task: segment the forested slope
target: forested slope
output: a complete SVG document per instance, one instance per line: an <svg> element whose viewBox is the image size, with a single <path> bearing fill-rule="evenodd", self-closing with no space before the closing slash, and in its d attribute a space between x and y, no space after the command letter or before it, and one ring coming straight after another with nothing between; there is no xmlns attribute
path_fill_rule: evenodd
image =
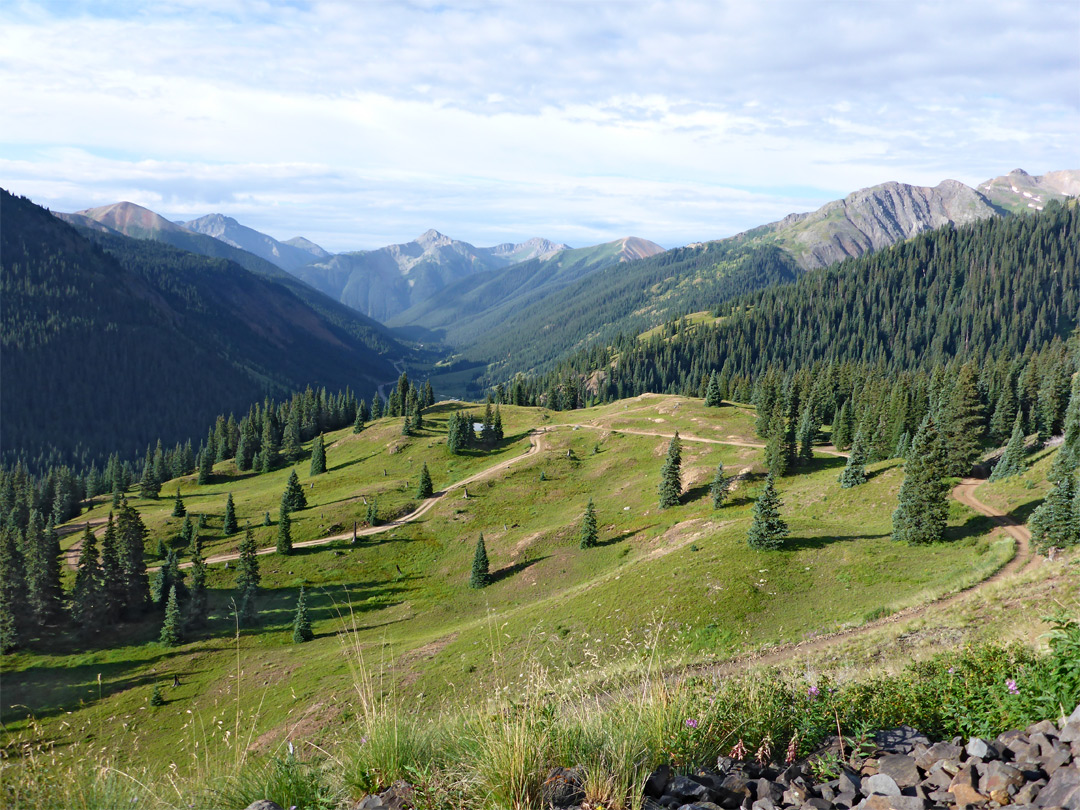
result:
<svg viewBox="0 0 1080 810"><path fill-rule="evenodd" d="M346 316L338 322L321 314L280 283L254 275L231 262L198 256L159 243L75 229L28 201L0 191L3 395L0 399L0 440L5 458L86 463L114 450L129 458L158 437L168 441L197 437L217 414L232 409L244 410L267 394L282 395L312 384L338 389L349 386L366 388L396 376L385 353L395 347L389 339L369 343L362 340L363 326L352 328Z"/></svg>

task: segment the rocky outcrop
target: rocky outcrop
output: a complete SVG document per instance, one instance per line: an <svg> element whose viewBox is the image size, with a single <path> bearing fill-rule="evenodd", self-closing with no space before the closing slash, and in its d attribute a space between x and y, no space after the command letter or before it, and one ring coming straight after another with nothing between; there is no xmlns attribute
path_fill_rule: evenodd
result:
<svg viewBox="0 0 1080 810"><path fill-rule="evenodd" d="M212 237L240 249L253 253L285 270L291 271L300 266L330 255L317 245L305 239L301 245L286 243L241 224L231 217L220 214L211 214L183 223L183 226L189 230Z"/></svg>

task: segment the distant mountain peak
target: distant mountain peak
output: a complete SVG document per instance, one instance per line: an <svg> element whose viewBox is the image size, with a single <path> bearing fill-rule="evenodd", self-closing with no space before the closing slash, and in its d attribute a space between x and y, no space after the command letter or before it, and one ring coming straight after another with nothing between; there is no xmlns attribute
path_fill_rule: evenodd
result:
<svg viewBox="0 0 1080 810"><path fill-rule="evenodd" d="M287 271L291 271L314 260L327 258L330 254L310 241L305 245L295 245L288 242L281 242L268 235L241 224L233 217L219 213L212 213L181 224L190 230L216 239L232 246L252 253Z"/></svg>

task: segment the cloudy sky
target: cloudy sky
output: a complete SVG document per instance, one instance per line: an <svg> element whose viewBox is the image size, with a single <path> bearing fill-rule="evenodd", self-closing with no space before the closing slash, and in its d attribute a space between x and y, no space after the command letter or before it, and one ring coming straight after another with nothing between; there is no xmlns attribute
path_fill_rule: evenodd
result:
<svg viewBox="0 0 1080 810"><path fill-rule="evenodd" d="M669 246L725 236L890 179L929 186L949 177L973 184L1020 166L1033 174L1080 166L1080 3L1072 0L946 2L789 0L678 2L419 2L231 0L47 2L0 2L0 185L57 210L75 210L127 199L179 220L219 211L281 239L302 234L337 252L405 241L432 227L480 246L542 235L578 246L634 234Z"/></svg>

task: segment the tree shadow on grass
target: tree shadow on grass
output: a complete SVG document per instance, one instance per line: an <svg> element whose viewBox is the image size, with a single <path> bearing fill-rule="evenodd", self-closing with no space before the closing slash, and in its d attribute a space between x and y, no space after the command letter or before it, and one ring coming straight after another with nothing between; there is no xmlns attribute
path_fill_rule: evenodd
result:
<svg viewBox="0 0 1080 810"><path fill-rule="evenodd" d="M1044 502L1040 499L1018 506L1007 514L1009 518L1018 523L1022 524L1026 524L1035 510Z"/></svg>
<svg viewBox="0 0 1080 810"><path fill-rule="evenodd" d="M888 532L878 534L849 535L841 536L803 537L790 537L785 540L782 549L786 551L794 551L806 549L821 549L842 542L852 542L862 540L869 540L889 537Z"/></svg>
<svg viewBox="0 0 1080 810"><path fill-rule="evenodd" d="M379 455L378 451L369 455L361 457L332 466L328 468L328 472L332 472L347 468L367 461Z"/></svg>
<svg viewBox="0 0 1080 810"><path fill-rule="evenodd" d="M494 584L522 572L535 564L547 559L549 555L533 558L508 566L502 568L491 574L491 584Z"/></svg>
<svg viewBox="0 0 1080 810"><path fill-rule="evenodd" d="M605 540L598 541L596 547L605 547L615 545L644 532L648 532L659 524L652 524L636 529L626 531Z"/></svg>
<svg viewBox="0 0 1080 810"><path fill-rule="evenodd" d="M1005 525L1002 521L980 514L969 517L963 524L956 526L947 526L941 539L946 542L955 542L970 538L986 535L996 526Z"/></svg>

